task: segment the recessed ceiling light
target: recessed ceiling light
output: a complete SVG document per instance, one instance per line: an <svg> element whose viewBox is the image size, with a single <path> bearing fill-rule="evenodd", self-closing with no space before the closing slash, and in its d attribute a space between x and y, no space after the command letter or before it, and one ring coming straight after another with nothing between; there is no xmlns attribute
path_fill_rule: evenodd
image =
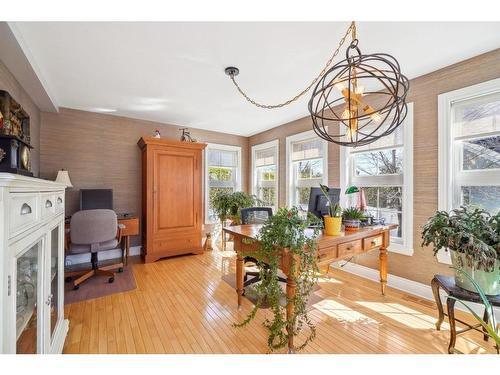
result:
<svg viewBox="0 0 500 375"><path fill-rule="evenodd" d="M110 113L118 111L116 109L106 108L94 107L96 108L90 108L89 110L93 112L106 113Z"/></svg>

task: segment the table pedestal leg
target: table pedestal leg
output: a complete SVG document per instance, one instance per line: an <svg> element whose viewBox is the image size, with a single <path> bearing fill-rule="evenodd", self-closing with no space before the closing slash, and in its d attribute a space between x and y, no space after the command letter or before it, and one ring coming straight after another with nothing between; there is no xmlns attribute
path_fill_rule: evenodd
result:
<svg viewBox="0 0 500 375"><path fill-rule="evenodd" d="M240 253L237 254L236 265L236 289L238 300L238 309L240 309L242 304L242 299L244 288L243 289L244 281L244 273L243 275L244 260Z"/></svg>

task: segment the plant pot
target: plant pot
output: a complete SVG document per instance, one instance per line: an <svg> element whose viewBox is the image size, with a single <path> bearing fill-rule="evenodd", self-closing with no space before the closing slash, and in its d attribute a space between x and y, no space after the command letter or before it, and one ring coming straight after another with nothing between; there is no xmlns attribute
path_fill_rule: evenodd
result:
<svg viewBox="0 0 500 375"><path fill-rule="evenodd" d="M341 230L342 218L340 217L333 217L325 215L324 218L325 229L324 231L325 235L330 236L337 236L341 234Z"/></svg>
<svg viewBox="0 0 500 375"><path fill-rule="evenodd" d="M343 221L345 229L345 231L358 231L360 226L360 220L358 219L344 219Z"/></svg>
<svg viewBox="0 0 500 375"><path fill-rule="evenodd" d="M481 269L477 269L477 262L472 260L468 260L466 255L455 251L450 251L453 266L461 269L471 276L487 295L496 295L500 294L500 261L496 258L495 263L490 272ZM465 275L455 272L455 278L457 286L470 291L477 293L477 289Z"/></svg>

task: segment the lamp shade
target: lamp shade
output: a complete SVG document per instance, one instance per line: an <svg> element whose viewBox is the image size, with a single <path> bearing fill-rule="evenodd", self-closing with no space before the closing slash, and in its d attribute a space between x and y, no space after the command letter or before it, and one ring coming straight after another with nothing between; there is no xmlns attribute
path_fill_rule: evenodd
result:
<svg viewBox="0 0 500 375"><path fill-rule="evenodd" d="M63 170L59 170L56 178L55 182L65 185L67 187L73 187L73 186L70 179L69 174L67 170L61 169Z"/></svg>

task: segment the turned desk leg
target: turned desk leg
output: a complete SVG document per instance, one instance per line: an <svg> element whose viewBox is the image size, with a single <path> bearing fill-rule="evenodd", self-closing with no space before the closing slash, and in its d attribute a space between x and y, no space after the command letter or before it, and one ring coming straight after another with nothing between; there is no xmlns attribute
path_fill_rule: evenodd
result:
<svg viewBox="0 0 500 375"><path fill-rule="evenodd" d="M380 248L379 257L380 265L379 263L380 271L380 277L381 289L382 295L385 295L386 288L387 282L387 249L385 248Z"/></svg>
<svg viewBox="0 0 500 375"><path fill-rule="evenodd" d="M444 314L443 307L439 292L439 284L435 278L431 281L431 284L432 290L438 310L438 320L435 325L437 330L440 330L442 322L443 322L444 318Z"/></svg>
<svg viewBox="0 0 500 375"><path fill-rule="evenodd" d="M292 276L288 276L287 279L286 289L287 299L288 300L287 305L287 318L288 326L287 324L288 338L288 353L291 354L295 353L294 342L293 330L294 318L294 303L293 301L295 296L296 290L296 283Z"/></svg>
<svg viewBox="0 0 500 375"><path fill-rule="evenodd" d="M243 284L244 286L244 276L243 272L244 260L241 254L239 253L237 254L236 265L236 289L238 301L238 309L240 309L242 304L242 298L244 289Z"/></svg>

